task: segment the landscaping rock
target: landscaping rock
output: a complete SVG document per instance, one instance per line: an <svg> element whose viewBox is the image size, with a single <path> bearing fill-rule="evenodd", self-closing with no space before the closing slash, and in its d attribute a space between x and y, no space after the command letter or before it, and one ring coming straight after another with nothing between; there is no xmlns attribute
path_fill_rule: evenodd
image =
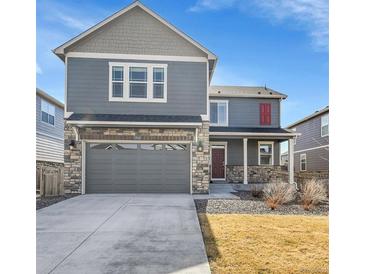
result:
<svg viewBox="0 0 365 274"><path fill-rule="evenodd" d="M80 194L64 194L66 195L59 196L45 197L41 197L37 198L36 203L36 208L37 210L42 208L47 207L51 205L65 200L79 195Z"/></svg>
<svg viewBox="0 0 365 274"><path fill-rule="evenodd" d="M328 204L324 204L320 205L312 210L308 211L304 210L302 206L296 201L292 203L285 205L279 206L276 210L272 210L266 206L265 202L261 199L252 197L250 192L243 191L241 192L233 193L240 197L240 200L234 199L204 199L206 200L199 199L195 200L196 209L198 213L225 214L230 213L235 214L239 213L248 214L265 214L288 215L328 215L329 208Z"/></svg>

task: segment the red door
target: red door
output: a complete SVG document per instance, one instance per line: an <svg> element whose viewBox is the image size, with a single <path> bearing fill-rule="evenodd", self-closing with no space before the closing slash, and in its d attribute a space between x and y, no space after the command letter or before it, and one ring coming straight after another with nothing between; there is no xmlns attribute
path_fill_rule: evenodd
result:
<svg viewBox="0 0 365 274"><path fill-rule="evenodd" d="M225 177L225 149L223 148L212 148L212 179L224 179Z"/></svg>

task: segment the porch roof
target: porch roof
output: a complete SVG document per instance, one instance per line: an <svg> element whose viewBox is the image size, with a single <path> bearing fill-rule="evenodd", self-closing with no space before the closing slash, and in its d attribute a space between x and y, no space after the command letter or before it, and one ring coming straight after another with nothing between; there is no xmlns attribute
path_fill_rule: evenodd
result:
<svg viewBox="0 0 365 274"><path fill-rule="evenodd" d="M113 114L86 114L74 113L66 119L68 124L71 124L79 126L121 126L173 126L194 127L201 126L202 122L201 116L193 116L159 115L135 115Z"/></svg>
<svg viewBox="0 0 365 274"><path fill-rule="evenodd" d="M243 136L251 137L249 136L266 137L294 137L299 135L301 135L297 133L287 129L280 128L271 128L265 127L267 128L257 127L211 127L210 126L209 131L210 136L228 136L226 137L233 136L240 136L245 137Z"/></svg>

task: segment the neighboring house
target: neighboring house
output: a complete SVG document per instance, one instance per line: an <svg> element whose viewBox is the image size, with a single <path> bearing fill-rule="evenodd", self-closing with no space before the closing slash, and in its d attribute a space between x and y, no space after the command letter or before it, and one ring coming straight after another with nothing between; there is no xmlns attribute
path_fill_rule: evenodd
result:
<svg viewBox="0 0 365 274"><path fill-rule="evenodd" d="M54 53L66 64L65 112L65 176L65 192L88 193L139 192L208 193L210 180L241 181L245 183L256 181L269 181L279 179L280 163L280 142L289 140L292 145L296 133L280 128L280 103L287 96L265 87L249 87L209 86L218 59L214 54L139 2L135 2L55 49ZM294 183L293 164L289 165L289 181Z"/></svg>
<svg viewBox="0 0 365 274"><path fill-rule="evenodd" d="M38 88L36 90L36 157L37 167L42 166L63 166L64 158L64 105L59 101Z"/></svg>
<svg viewBox="0 0 365 274"><path fill-rule="evenodd" d="M329 165L329 108L328 106L290 125L287 128L301 134L296 139L294 147L294 167L296 172L323 172L328 173Z"/></svg>

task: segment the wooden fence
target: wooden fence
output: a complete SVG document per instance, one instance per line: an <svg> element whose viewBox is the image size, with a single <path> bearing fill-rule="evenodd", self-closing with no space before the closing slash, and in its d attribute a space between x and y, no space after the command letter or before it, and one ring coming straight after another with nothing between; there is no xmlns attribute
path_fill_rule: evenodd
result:
<svg viewBox="0 0 365 274"><path fill-rule="evenodd" d="M64 195L64 190L63 171L63 167L46 167L42 166L44 167L37 167L36 174L36 187L37 195L38 193L41 197L44 196L57 196Z"/></svg>

